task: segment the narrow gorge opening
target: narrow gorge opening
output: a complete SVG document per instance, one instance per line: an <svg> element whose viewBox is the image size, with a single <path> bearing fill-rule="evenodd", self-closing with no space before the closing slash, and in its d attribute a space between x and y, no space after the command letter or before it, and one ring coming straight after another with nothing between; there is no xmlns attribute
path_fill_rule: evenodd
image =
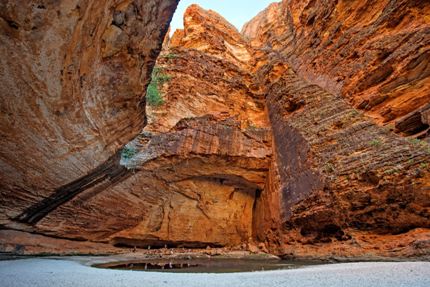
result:
<svg viewBox="0 0 430 287"><path fill-rule="evenodd" d="M149 164L151 168L158 171L156 176L164 181L166 188L160 192L166 193L169 199L161 202L163 212L154 229L153 220L147 220L129 231L128 237L122 234L111 238L115 246L149 248L175 247L196 248L234 246L251 244L255 236L253 219L257 206L257 201L264 188L271 157L271 134L263 95L252 90L254 69L250 63L251 55L250 46L237 29L214 10L206 10L197 5L188 5L190 1L182 1L172 21L170 31L164 40L162 49L155 64L146 93L146 110L147 124L140 135L122 150L121 165L138 173ZM223 3L224 11L235 12L237 18L246 11L236 11L238 3ZM257 4L248 16L248 20L260 10ZM160 189L157 181L149 190ZM177 17L183 23L183 27L179 26ZM180 224L170 217L181 219ZM266 3L259 3L262 9ZM220 5L213 2L210 6ZM176 166L170 166L173 160Z"/></svg>

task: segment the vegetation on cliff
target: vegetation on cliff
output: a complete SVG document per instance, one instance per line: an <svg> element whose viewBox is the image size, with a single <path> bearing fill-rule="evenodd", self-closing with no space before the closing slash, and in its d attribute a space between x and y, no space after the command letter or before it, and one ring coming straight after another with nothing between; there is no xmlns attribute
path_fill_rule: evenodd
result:
<svg viewBox="0 0 430 287"><path fill-rule="evenodd" d="M160 90L163 84L167 82L172 78L168 75L163 72L163 68L159 67L154 67L151 77L151 81L147 89L147 101L149 105L154 106L159 106L163 104L164 102L163 96L161 90Z"/></svg>

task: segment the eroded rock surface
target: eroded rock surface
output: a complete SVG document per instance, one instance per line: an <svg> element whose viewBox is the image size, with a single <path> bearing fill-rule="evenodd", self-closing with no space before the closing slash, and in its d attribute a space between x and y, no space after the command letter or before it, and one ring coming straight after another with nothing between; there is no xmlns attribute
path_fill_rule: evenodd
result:
<svg viewBox="0 0 430 287"><path fill-rule="evenodd" d="M107 243L119 246L155 247L172 246L198 247L239 245L250 240L252 236L252 222L255 198L263 190L271 155L271 137L263 98L252 91L252 76L249 70L249 63L243 57L252 53L238 31L216 13L204 10L197 6L192 6L187 10L185 25L187 31L183 39L170 41L181 43L166 48L155 67L170 80L156 87L163 96L163 105L147 106L148 124L140 135L128 144L122 152L116 153L85 177L55 190L54 194L39 201L23 211L15 207L16 221L7 221L6 227L45 234L50 236ZM122 13L114 13L114 22L123 23ZM210 35L200 42L195 40L203 35ZM8 203L13 202L14 196L7 195ZM116 34L118 26L114 25L111 36ZM123 127L116 125L122 138ZM105 53L116 53L115 47ZM164 39L167 46L169 39Z"/></svg>
<svg viewBox="0 0 430 287"><path fill-rule="evenodd" d="M121 147L140 132L145 122L145 88L169 23L178 1L173 0L137 1L3 1L0 5L0 50L2 55L0 65L1 100L0 157L1 224L6 224L17 217L27 223L37 222L26 215L29 208L48 197L56 196L61 189L67 189L66 193L75 192L97 184L93 179L100 178L100 165L110 165L109 160Z"/></svg>
<svg viewBox="0 0 430 287"><path fill-rule="evenodd" d="M254 224L256 237L268 241L271 246L287 257L313 257L314 253L321 257L429 256L429 206L430 193L429 170L430 150L428 144L428 106L429 100L428 49L430 41L428 14L430 4L419 1L283 1L271 5L247 24L242 32L253 48L262 50L269 57L261 60L265 65L259 71L258 85L266 87L266 96L274 141L274 162L271 166L266 189L257 203ZM411 138L407 140L392 133Z"/></svg>
<svg viewBox="0 0 430 287"><path fill-rule="evenodd" d="M41 234L32 235L15 231L1 231L0 249L14 250L12 237L26 246L36 236L46 250L58 250L67 239L86 250L92 247L109 252L118 252L114 247L164 247L247 246L287 257L320 258L430 257L430 148L428 144L429 102L428 48L429 44L429 5L422 1L285 1L271 5L245 26L242 35L218 14L193 5L188 8L184 17L185 26L170 38L163 35L175 1L126 2L114 5L110 2L103 6L79 5L80 17L67 19L77 24L73 29L65 27L67 21L49 23L46 28L56 34L72 29L63 42L56 42L51 51L66 57L50 64L54 68L72 65L72 73L60 76L59 95L41 88L51 70L33 70L34 61L41 47L24 45L36 29L24 30L26 19L13 18L17 5L8 3L1 12L3 49L11 54L31 48L22 70L8 57L2 69L16 69L3 75L7 96L15 90L10 84L24 82L33 91L12 99L25 102L17 105L2 99L5 119L2 153L2 228ZM145 107L142 95L161 42L164 47L154 69ZM8 153L24 137L21 157ZM34 124L22 115L26 108L34 107ZM60 21L69 6L59 3L61 14L54 14L53 21ZM82 21L99 23L90 37L84 33L89 26ZM61 137L45 136L45 128L53 132ZM63 104L66 110L56 113L56 104ZM97 15L98 9L107 9L108 13ZM53 237L60 237L57 247ZM12 122L18 127L13 132Z"/></svg>
<svg viewBox="0 0 430 287"><path fill-rule="evenodd" d="M341 96L332 94L313 84L309 84L298 76L281 60L274 59L260 71L262 77L269 80L267 102L273 131L275 163L271 170L269 192L262 194L262 199L257 204L255 216L262 217L255 231L260 239L268 240L274 248L280 247L279 252L288 256L311 256L317 252L321 257L338 256L410 256L428 254L427 242L430 236L429 230L416 228L430 228L430 170L428 164L430 157L429 145L424 142L407 140L386 129L380 128L369 118L350 106ZM279 206L278 217L274 216L270 206ZM424 247L414 248L415 242L423 242ZM392 238L389 245L387 238Z"/></svg>
<svg viewBox="0 0 430 287"><path fill-rule="evenodd" d="M263 98L252 90L253 79L249 57L253 50L249 47L235 28L214 12L192 5L187 10L184 17L185 28L183 32L176 32L157 62L157 68L168 80L158 87L163 98L162 104L147 105L148 123L141 135L127 146L137 152L131 159L122 161L127 168L136 170L144 174L151 171L159 180L148 186L147 190L161 189L160 194L165 197L162 214L155 213L134 228L115 235L115 242L126 244L185 246L233 246L248 242L252 235L252 224L255 199L264 188L271 155L271 136Z"/></svg>
<svg viewBox="0 0 430 287"><path fill-rule="evenodd" d="M268 49L272 49L282 54L293 69L306 80L320 86L333 94L342 95L356 108L363 110L379 124L391 124L396 126L396 131L426 139L429 134L428 107L424 107L430 102L430 67L429 63L430 33L430 6L428 1L362 1L358 0L350 1L287 0L273 4L244 26L243 33L250 41L253 46ZM415 120L407 120L412 116Z"/></svg>

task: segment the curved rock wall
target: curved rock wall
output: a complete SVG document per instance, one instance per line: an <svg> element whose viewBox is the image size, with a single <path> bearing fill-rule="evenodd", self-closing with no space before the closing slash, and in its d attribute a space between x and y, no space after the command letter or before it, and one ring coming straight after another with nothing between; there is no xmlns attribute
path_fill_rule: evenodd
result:
<svg viewBox="0 0 430 287"><path fill-rule="evenodd" d="M77 180L71 190L76 192L100 173L100 167L126 143L139 133L145 124L145 89L154 63L161 48L161 44L178 1L174 0L144 1L96 1L74 0L70 1L3 1L0 5L0 49L2 56L0 60L0 86L1 126L0 131L1 203L2 209L0 223L4 224L15 218L27 218L22 212L47 197L57 194L59 189L70 189L69 184Z"/></svg>
<svg viewBox="0 0 430 287"><path fill-rule="evenodd" d="M316 254L321 257L411 256L428 254L427 242L430 224L430 169L428 165L430 158L429 145L423 142L408 141L386 129L378 127L372 120L353 108L341 97L327 92L317 85L310 84L299 77L280 59L274 59L261 71L263 77L271 76L267 96L267 102L273 131L275 159L278 169L272 170L278 190L262 193L262 199L254 216L266 218L271 206L280 205L279 218L270 225L260 225L256 232L257 236L286 256L312 257ZM273 226L279 232L272 236ZM387 236L392 241L387 244Z"/></svg>

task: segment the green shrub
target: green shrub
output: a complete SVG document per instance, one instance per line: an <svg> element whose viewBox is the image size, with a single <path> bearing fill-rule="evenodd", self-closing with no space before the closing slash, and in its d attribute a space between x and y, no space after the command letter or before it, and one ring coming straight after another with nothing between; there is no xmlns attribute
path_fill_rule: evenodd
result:
<svg viewBox="0 0 430 287"><path fill-rule="evenodd" d="M354 109L353 109L349 112L348 117L357 117L361 115L360 112Z"/></svg>
<svg viewBox="0 0 430 287"><path fill-rule="evenodd" d="M164 74L161 67L154 67L151 77L151 81L149 85L148 84L147 92L146 96L148 104L152 106L158 106L163 104L164 102L162 95L159 89L161 85L171 80L171 76Z"/></svg>
<svg viewBox="0 0 430 287"><path fill-rule="evenodd" d="M423 147L427 146L427 143L424 141L419 139L413 138L409 138L408 140L412 145L419 146L423 146Z"/></svg>
<svg viewBox="0 0 430 287"><path fill-rule="evenodd" d="M124 147L122 151L121 150L121 155L122 159L128 160L132 158L133 156L137 154L137 152L135 148L128 147Z"/></svg>
<svg viewBox="0 0 430 287"><path fill-rule="evenodd" d="M384 174L388 175L392 175L397 174L399 173L399 169L395 168L391 169L384 171Z"/></svg>
<svg viewBox="0 0 430 287"><path fill-rule="evenodd" d="M146 96L148 104L152 106L158 106L163 104L163 99L158 88L158 85L153 82L151 82L148 87Z"/></svg>
<svg viewBox="0 0 430 287"><path fill-rule="evenodd" d="M371 141L370 140L370 145L375 147L379 147L383 144L382 143L379 139L375 139Z"/></svg>
<svg viewBox="0 0 430 287"><path fill-rule="evenodd" d="M420 144L420 140L418 139L413 138L409 138L408 140L411 144L415 145L419 145Z"/></svg>
<svg viewBox="0 0 430 287"><path fill-rule="evenodd" d="M248 129L253 130L259 129L258 128L252 121L248 120L247 122L248 126Z"/></svg>
<svg viewBox="0 0 430 287"><path fill-rule="evenodd" d="M177 55L173 53L170 53L166 55L163 57L169 59L173 59L177 58Z"/></svg>

